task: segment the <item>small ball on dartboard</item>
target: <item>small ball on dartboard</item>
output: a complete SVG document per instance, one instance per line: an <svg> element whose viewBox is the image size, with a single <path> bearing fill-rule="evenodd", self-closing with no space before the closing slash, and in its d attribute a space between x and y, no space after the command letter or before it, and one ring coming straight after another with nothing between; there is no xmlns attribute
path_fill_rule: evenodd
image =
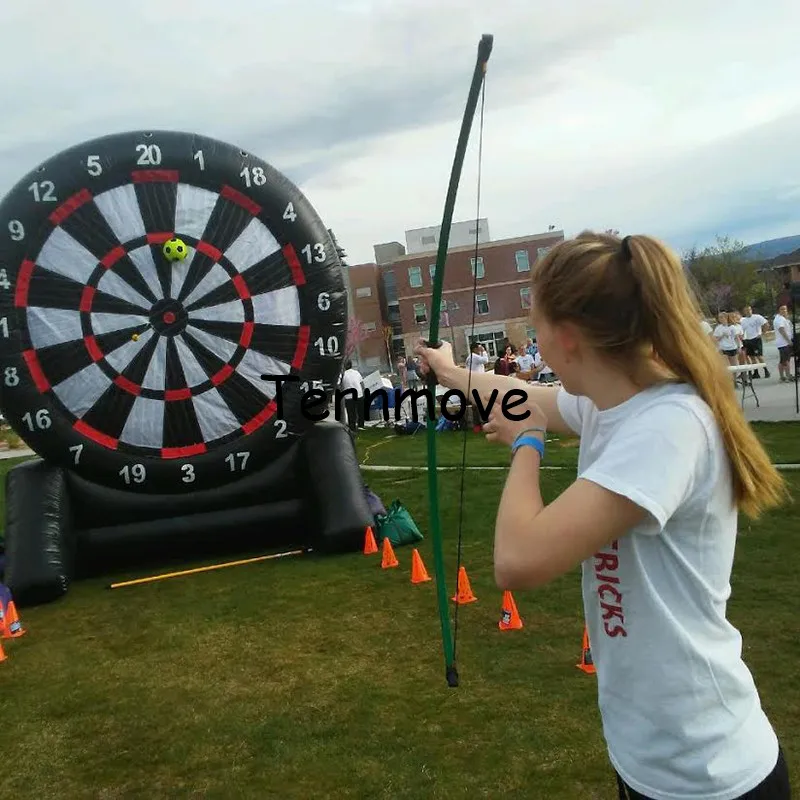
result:
<svg viewBox="0 0 800 800"><path fill-rule="evenodd" d="M188 253L188 249L184 242L178 238L171 238L164 243L162 249L163 254L167 260L171 262L184 260Z"/></svg>

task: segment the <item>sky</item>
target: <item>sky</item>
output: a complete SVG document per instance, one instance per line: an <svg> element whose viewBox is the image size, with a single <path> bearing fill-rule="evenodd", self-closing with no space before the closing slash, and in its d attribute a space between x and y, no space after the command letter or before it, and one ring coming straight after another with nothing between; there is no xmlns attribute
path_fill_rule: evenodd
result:
<svg viewBox="0 0 800 800"><path fill-rule="evenodd" d="M169 129L190 131L228 141L263 158L297 184L346 250L350 264L373 261L373 243L404 240L404 230L439 224L480 35L495 35L486 79L481 156L479 107L460 184L455 220L488 217L492 239L538 234L553 224L569 237L588 227L656 235L680 250L712 243L717 234L749 242L800 233L800 64L800 2L792 0L262 0L35 0L0 5L0 196L43 161L82 141L125 130Z"/></svg>

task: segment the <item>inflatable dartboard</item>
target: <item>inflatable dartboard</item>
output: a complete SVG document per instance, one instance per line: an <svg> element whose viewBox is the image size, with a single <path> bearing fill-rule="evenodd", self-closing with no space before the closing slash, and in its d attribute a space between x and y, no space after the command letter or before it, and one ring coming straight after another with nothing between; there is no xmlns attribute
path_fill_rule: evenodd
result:
<svg viewBox="0 0 800 800"><path fill-rule="evenodd" d="M262 467L313 422L300 410L299 396L317 382L330 387L339 377L346 330L347 302L339 256L327 229L300 190L271 166L236 147L194 134L155 131L119 134L93 140L63 152L25 176L0 204L0 406L9 423L40 456L107 486L143 492L172 493L189 492L235 480ZM289 377L277 395L276 376Z"/></svg>

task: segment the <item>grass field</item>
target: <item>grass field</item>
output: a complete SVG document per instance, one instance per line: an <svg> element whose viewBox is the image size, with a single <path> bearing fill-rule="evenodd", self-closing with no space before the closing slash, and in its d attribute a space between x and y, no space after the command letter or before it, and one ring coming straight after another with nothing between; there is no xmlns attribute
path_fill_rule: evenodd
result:
<svg viewBox="0 0 800 800"><path fill-rule="evenodd" d="M615 788L601 735L594 678L577 670L582 630L578 570L540 590L514 594L526 627L516 632L498 631L501 593L494 584L491 558L494 517L504 478L502 470L470 473L464 500L463 558L478 601L459 610L458 651L462 687L450 690L445 683L434 583L410 585L410 549L398 547L399 569L380 570L378 557L355 554L325 559L303 556L113 591L101 579L77 583L61 603L24 610L25 638L4 643L9 658L0 668L3 768L0 772L0 799L53 798L453 798L614 798ZM800 503L742 526L729 615L743 633L745 654L792 767L800 756L800 687L793 667L800 659L796 598L796 538L800 533ZM427 486L424 472L364 473L386 504L399 497L427 534ZM359 455L370 464L424 465L424 437L385 439L386 431L359 435ZM453 594L460 473L447 471L440 478L448 587ZM776 461L800 461L800 426L755 426ZM504 465L507 455L476 436L469 440L468 463ZM544 499L550 500L574 478L572 469L544 473ZM461 436L439 437L440 464L460 465ZM551 446L547 462L575 465L575 446ZM419 547L430 572L434 569L428 537ZM787 472L793 495L800 496L800 472Z"/></svg>

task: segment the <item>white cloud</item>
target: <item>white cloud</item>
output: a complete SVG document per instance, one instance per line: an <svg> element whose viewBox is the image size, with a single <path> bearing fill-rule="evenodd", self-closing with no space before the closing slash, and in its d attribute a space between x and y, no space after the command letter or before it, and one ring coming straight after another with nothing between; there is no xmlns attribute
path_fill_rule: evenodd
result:
<svg viewBox="0 0 800 800"><path fill-rule="evenodd" d="M800 105L795 84L800 65L795 39L800 26L800 4L775 0L735 3L725 0L608 0L604 2L544 0L437 0L227 0L74 0L68 5L28 0L0 8L0 72L9 78L0 85L0 193L44 159L79 141L119 130L154 127L184 129L224 139L255 152L297 180L355 262L372 259L372 243L403 238L404 229L439 223L463 107L481 33L496 34L487 81L481 208L496 238L543 231L551 222L573 233L587 226L660 234L680 247L721 232L749 240L799 233ZM475 215L478 122L477 118L459 194L457 220Z"/></svg>

